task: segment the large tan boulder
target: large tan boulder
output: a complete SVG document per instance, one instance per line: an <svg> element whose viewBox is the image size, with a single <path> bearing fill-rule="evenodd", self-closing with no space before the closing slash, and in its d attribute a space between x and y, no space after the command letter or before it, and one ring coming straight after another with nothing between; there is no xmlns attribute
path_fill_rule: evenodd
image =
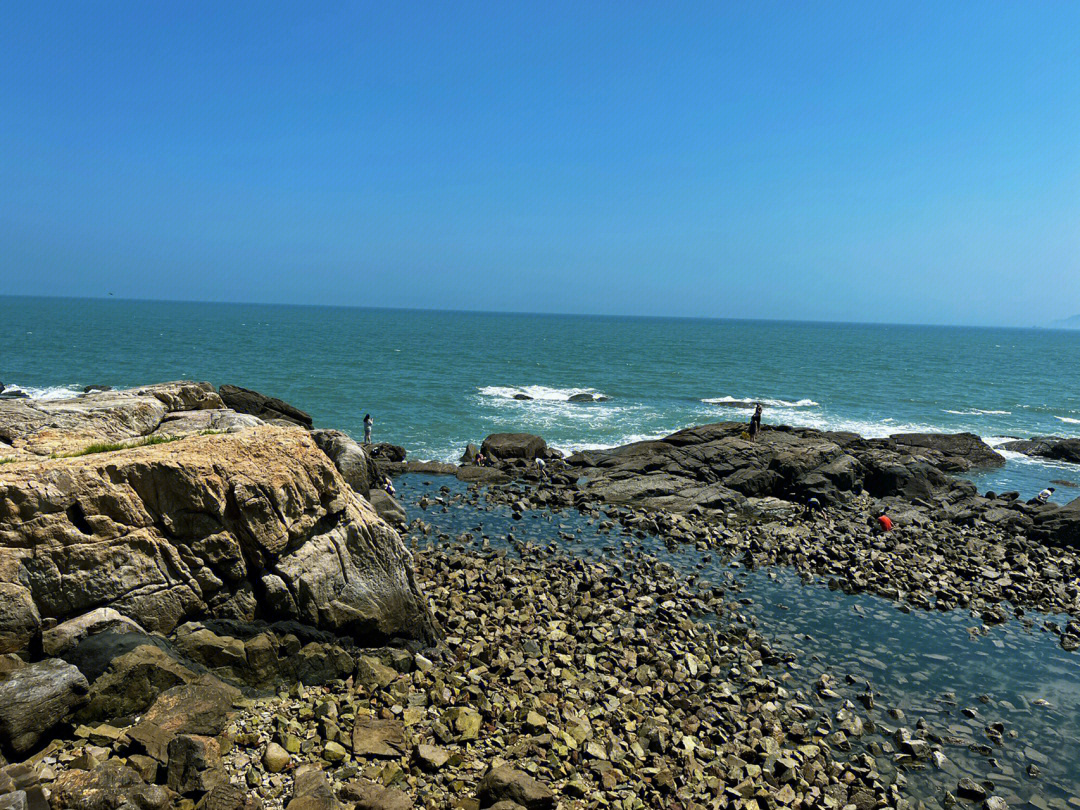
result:
<svg viewBox="0 0 1080 810"><path fill-rule="evenodd" d="M62 622L103 606L113 608L151 632L167 633L186 620L208 616L258 615L265 618L294 619L369 643L397 636L429 642L435 636L433 620L413 581L411 555L397 534L346 481L305 430L264 425L225 434L190 435L173 442L63 458L17 461L0 466L0 579L17 598L28 592L40 619ZM25 605L14 628L0 628L0 638L8 649L36 630L37 619ZM172 395L214 405L215 396L181 387ZM122 403L123 420L152 405L142 396L137 407ZM44 442L44 435L59 428L42 427L23 441ZM93 429L120 424L109 416ZM163 396L157 388L151 399L160 402Z"/></svg>
<svg viewBox="0 0 1080 810"><path fill-rule="evenodd" d="M97 391L69 399L44 401L24 399L0 401L0 457L22 458L29 454L41 456L77 452L92 444L130 441L154 433L170 413L225 408L224 404L210 383L181 381L119 391Z"/></svg>

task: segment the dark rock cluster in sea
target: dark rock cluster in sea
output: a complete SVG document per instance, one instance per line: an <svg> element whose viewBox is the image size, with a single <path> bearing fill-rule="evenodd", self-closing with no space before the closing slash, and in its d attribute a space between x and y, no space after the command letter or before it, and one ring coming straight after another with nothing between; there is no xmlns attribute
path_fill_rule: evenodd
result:
<svg viewBox="0 0 1080 810"><path fill-rule="evenodd" d="M737 423L689 428L660 441L563 457L537 435L497 433L466 449L461 465L407 461L403 447L363 446L337 430L313 430L311 416L280 400L238 387L172 383L52 402L7 400L0 407L0 752L0 808L360 808L729 808L751 810L809 807L867 810L974 802L1004 810L993 781L959 774L937 798L907 795L903 770L945 766L941 738L926 726L881 728L867 713L875 697L867 683L855 700L824 670L811 687L793 685L788 674L798 661L748 624L729 594L627 544L618 562L593 560L505 535L496 549L485 536L445 533L422 513L449 507L444 492L421 497L412 516L386 491L384 476L410 472L455 476L473 487L455 506L477 515L496 507L519 519L533 510L576 510L597 527L723 556L744 569L786 565L844 591L877 593L908 606L941 610L964 606L990 626L1031 609L1071 616L1055 627L1066 650L1080 645L1079 506L1025 505L1013 495L983 495L952 473L1002 460L976 437L911 434L870 441L851 434L768 427L752 442ZM878 533L872 519L885 510L896 522L893 532Z"/></svg>

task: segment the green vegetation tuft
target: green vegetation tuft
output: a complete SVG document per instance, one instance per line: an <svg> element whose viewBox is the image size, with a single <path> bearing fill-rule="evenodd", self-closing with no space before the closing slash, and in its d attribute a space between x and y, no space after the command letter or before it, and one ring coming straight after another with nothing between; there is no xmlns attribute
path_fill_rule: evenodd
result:
<svg viewBox="0 0 1080 810"><path fill-rule="evenodd" d="M163 444L179 440L183 436L148 436L135 442L125 443L95 443L87 446L77 451L59 456L66 458L78 457L93 454L111 452L124 449Z"/></svg>

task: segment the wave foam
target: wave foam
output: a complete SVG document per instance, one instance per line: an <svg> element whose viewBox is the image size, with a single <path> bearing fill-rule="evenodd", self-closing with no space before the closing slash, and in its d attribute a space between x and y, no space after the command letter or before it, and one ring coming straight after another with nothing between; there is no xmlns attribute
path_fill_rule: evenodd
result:
<svg viewBox="0 0 1080 810"><path fill-rule="evenodd" d="M1004 410L978 409L962 410L956 410L944 409L943 412L956 415L972 416L979 415L1011 415L1012 411Z"/></svg>
<svg viewBox="0 0 1080 810"><path fill-rule="evenodd" d="M41 387L23 386L15 384L9 384L4 387L4 394L20 392L24 393L32 400L56 400L73 398L83 394L82 388L78 388L62 386Z"/></svg>
<svg viewBox="0 0 1080 810"><path fill-rule="evenodd" d="M1074 424L1080 424L1080 419L1069 417L1055 416L1056 419L1065 423Z"/></svg>
<svg viewBox="0 0 1080 810"><path fill-rule="evenodd" d="M765 406L777 408L795 408L816 407L820 404L812 399L806 398L795 401L788 401L780 399L756 398L740 398L727 396L712 398L707 398L700 400L702 403L719 405L732 404L737 406L743 403L760 403Z"/></svg>
<svg viewBox="0 0 1080 810"><path fill-rule="evenodd" d="M540 385L518 386L489 386L478 388L479 393L484 396L513 400L520 395L528 396L531 400L545 402L567 402L571 396L579 394L589 394L595 397L606 397L603 393L591 388L556 388Z"/></svg>

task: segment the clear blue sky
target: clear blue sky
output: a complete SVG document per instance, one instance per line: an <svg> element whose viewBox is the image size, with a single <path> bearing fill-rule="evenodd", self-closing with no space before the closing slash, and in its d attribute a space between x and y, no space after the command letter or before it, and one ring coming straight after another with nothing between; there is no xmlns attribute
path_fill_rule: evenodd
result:
<svg viewBox="0 0 1080 810"><path fill-rule="evenodd" d="M468 3L13 2L0 4L0 293L528 311L1033 325L1080 312L1080 2L936 2Z"/></svg>

